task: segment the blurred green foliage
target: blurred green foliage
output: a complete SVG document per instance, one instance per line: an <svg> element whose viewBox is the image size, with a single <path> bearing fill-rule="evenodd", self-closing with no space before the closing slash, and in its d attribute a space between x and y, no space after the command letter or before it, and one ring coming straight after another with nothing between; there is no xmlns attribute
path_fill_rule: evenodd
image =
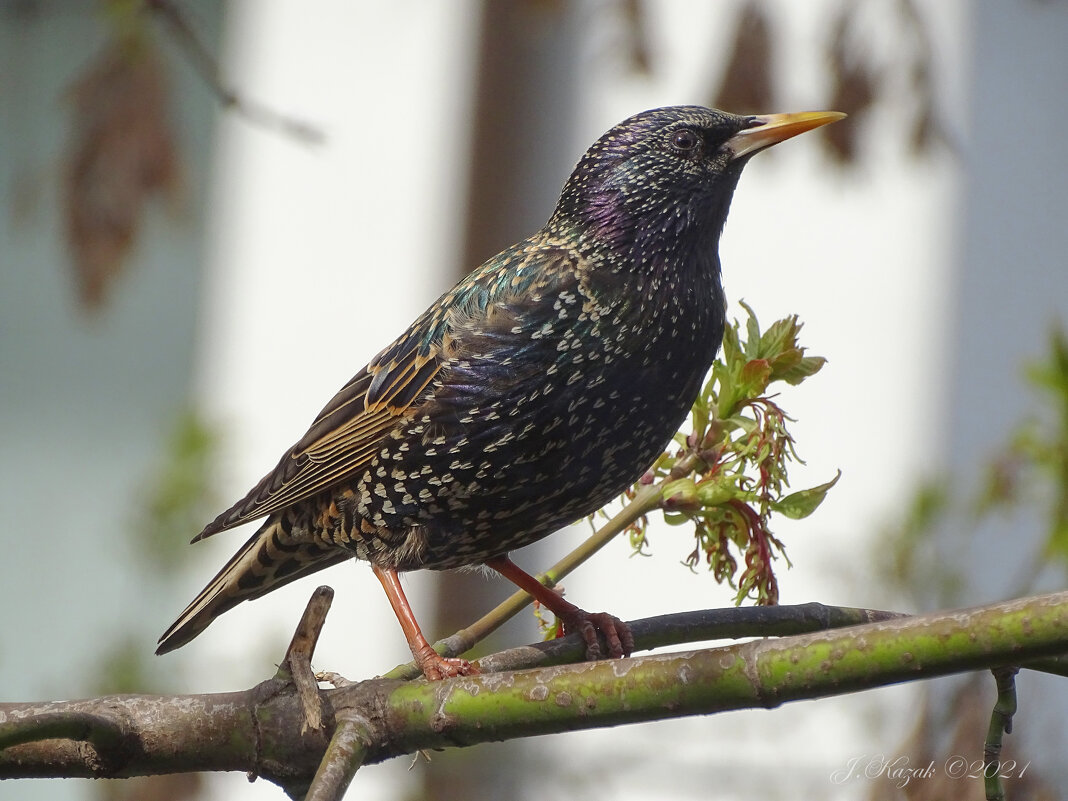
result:
<svg viewBox="0 0 1068 801"><path fill-rule="evenodd" d="M1045 360L1028 366L1026 374L1029 382L1039 393L1042 403L1039 413L1025 420L1017 427L1006 446L987 467L985 485L978 500L978 511L984 513L1001 507L1022 504L1037 504L1044 507L1048 523L1046 555L1061 562L1068 569L1068 337L1059 325L1051 332L1049 353Z"/></svg>
<svg viewBox="0 0 1068 801"><path fill-rule="evenodd" d="M1044 546L1036 555L1034 568L1024 578L1030 582L1046 564L1057 563L1068 572L1068 337L1059 325L1051 331L1048 354L1041 360L1025 367L1026 382L1036 391L1039 402L1036 411L1020 422L982 468L981 487L963 489L944 477L925 479L916 490L901 519L886 529L883 540L891 544L890 581L901 586L922 586L938 581L951 598L964 577L952 573L952 566L931 558L925 543L937 528L961 520L970 528L995 513L1004 516L1027 509L1039 509L1047 521ZM1023 594L1032 588L1021 585L1016 591Z"/></svg>
<svg viewBox="0 0 1068 801"><path fill-rule="evenodd" d="M163 576L173 573L175 565L190 557L189 541L217 511L218 497L214 490L216 477L214 467L219 435L194 411L185 411L176 420L167 439L158 468L148 479L143 492L144 504L137 514L134 533L148 564Z"/></svg>

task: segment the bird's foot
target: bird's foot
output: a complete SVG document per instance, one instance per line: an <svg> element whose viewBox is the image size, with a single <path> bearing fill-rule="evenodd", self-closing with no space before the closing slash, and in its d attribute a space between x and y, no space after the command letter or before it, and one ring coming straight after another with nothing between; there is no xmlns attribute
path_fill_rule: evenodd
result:
<svg viewBox="0 0 1068 801"><path fill-rule="evenodd" d="M470 676L479 674L478 666L464 659L443 657L427 645L425 649L420 649L419 653L414 653L416 663L429 681L437 681L458 676Z"/></svg>
<svg viewBox="0 0 1068 801"><path fill-rule="evenodd" d="M592 661L602 658L602 647L598 637L598 632L603 635L610 659L630 656L634 649L633 636L627 624L615 616L605 613L590 613L577 607L560 615L566 633L577 632L582 636L587 648L586 657Z"/></svg>
<svg viewBox="0 0 1068 801"><path fill-rule="evenodd" d="M634 649L633 635L626 624L614 616L604 613L589 613L564 599L561 588L551 589L517 566L505 554L487 560L485 564L527 592L537 601L552 611L563 624L565 632L578 632L587 645L587 659L596 660L602 658L602 648L598 638L598 631L604 636L609 658L618 658L630 655Z"/></svg>

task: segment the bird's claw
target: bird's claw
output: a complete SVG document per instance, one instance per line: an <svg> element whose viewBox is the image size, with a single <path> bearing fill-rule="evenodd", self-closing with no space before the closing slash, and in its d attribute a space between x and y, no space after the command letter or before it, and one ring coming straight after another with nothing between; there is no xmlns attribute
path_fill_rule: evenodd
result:
<svg viewBox="0 0 1068 801"><path fill-rule="evenodd" d="M428 647L427 651L416 654L416 662L426 678L430 681L437 681L458 676L471 676L480 674L477 665L464 659L444 657Z"/></svg>
<svg viewBox="0 0 1068 801"><path fill-rule="evenodd" d="M590 613L578 609L575 614L569 615L563 618L565 632L576 632L581 635L587 646L586 657L590 662L602 658L602 648L597 632L604 636L609 658L620 658L630 656L634 649L633 636L627 624L615 616L605 613Z"/></svg>

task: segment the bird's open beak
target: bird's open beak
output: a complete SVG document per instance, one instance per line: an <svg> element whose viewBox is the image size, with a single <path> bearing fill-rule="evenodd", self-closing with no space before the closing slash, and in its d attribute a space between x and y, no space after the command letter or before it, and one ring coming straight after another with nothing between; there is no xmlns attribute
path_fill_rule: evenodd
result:
<svg viewBox="0 0 1068 801"><path fill-rule="evenodd" d="M845 117L844 113L831 111L763 115L751 117L751 126L739 132L726 142L726 146L733 151L735 159L749 155L807 131L839 120Z"/></svg>

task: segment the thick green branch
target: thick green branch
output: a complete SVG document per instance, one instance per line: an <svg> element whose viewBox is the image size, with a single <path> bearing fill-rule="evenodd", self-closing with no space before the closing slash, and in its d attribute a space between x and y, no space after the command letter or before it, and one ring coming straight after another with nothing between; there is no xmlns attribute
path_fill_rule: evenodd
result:
<svg viewBox="0 0 1068 801"><path fill-rule="evenodd" d="M358 766L421 749L471 745L481 742L743 708L770 708L789 701L817 698L967 670L1010 665L1068 652L1068 592L968 610L881 621L847 628L684 653L466 677L436 683L375 680L324 692L324 731L300 733L305 711L293 689L274 679L243 693L195 696L116 696L86 701L26 705L0 704L0 738L6 730L14 744L0 751L0 778L43 776L126 776L197 770L241 770L263 776L287 788L307 787L321 764L336 768L336 776L321 784L336 796ZM77 725L99 718L107 721L96 746L69 739L26 742L35 718L44 728L37 735L93 738ZM72 729L53 729L61 715L71 715ZM339 758L323 761L331 736ZM710 631L697 625L689 636L704 638Z"/></svg>
<svg viewBox="0 0 1068 801"><path fill-rule="evenodd" d="M590 728L746 708L772 708L785 702L831 696L921 678L930 678L960 671L1013 664L1068 650L1068 592L967 610L908 618L774 640L764 640L682 654L647 657L460 679L433 685L413 683L396 688L389 696L389 728L393 738L372 758L382 758L419 749L461 745L584 728Z"/></svg>

